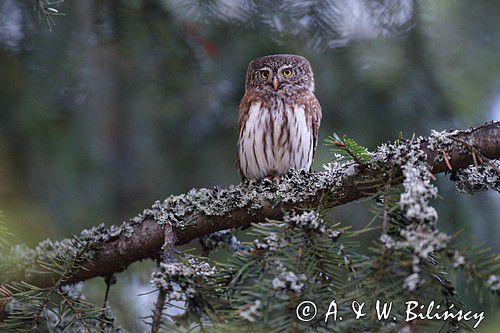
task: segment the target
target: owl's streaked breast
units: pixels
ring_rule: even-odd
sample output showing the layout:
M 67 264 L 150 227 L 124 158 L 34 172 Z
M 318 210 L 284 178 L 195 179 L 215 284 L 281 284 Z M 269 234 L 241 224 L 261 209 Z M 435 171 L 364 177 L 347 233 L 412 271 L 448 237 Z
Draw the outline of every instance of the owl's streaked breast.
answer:
M 250 105 L 247 118 L 245 124 L 240 130 L 238 150 L 241 174 L 246 178 L 260 178 L 276 176 L 286 173 L 290 168 L 310 170 L 313 159 L 314 146 L 312 129 L 307 123 L 304 107 L 294 103 L 286 103 L 280 96 L 266 102 L 259 100 Z

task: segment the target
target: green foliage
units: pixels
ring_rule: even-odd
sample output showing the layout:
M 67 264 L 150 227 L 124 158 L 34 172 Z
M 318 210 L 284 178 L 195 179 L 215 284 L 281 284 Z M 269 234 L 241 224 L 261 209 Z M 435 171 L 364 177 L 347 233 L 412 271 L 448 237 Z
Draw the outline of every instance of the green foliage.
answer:
M 282 221 L 274 221 L 254 226 L 251 233 L 255 238 L 250 250 L 235 253 L 226 263 L 213 263 L 217 270 L 217 274 L 192 284 L 194 289 L 205 288 L 201 294 L 218 295 L 194 311 L 188 306 L 184 307 L 185 313 L 178 317 L 171 317 L 164 327 L 181 331 L 199 331 L 232 332 L 236 330 L 247 332 L 257 331 L 276 332 L 299 331 L 334 332 L 357 331 L 393 332 L 407 326 L 402 320 L 395 322 L 392 317 L 405 318 L 406 300 L 415 300 L 422 304 L 428 304 L 431 300 L 443 307 L 453 306 L 453 312 L 464 308 L 453 282 L 454 266 L 447 260 L 449 251 L 440 251 L 420 260 L 419 286 L 415 289 L 408 289 L 408 277 L 413 274 L 412 267 L 415 263 L 415 254 L 407 247 L 388 247 L 382 242 L 374 242 L 370 248 L 370 256 L 360 255 L 362 247 L 357 241 L 360 233 L 351 231 L 339 225 L 326 222 L 329 226 L 321 232 L 314 229 L 298 226 L 295 221 L 302 219 L 320 222 L 311 218 L 316 212 L 305 212 L 293 221 L 287 217 Z M 318 308 L 318 317 L 310 322 L 299 322 L 295 313 L 296 307 L 304 300 L 314 301 Z M 472 328 L 465 321 L 457 322 L 451 319 L 447 321 L 422 322 L 418 326 L 426 326 L 430 329 L 440 329 L 444 332 Z M 373 303 L 378 299 L 384 302 L 393 302 L 390 320 L 377 320 Z M 398 229 L 407 222 L 401 214 L 391 213 L 388 234 L 401 241 Z M 339 305 L 339 314 L 344 320 L 335 322 L 331 319 L 325 324 L 324 316 L 332 299 Z M 356 320 L 349 306 L 353 301 L 366 302 L 366 316 L 361 320 Z M 488 256 L 489 274 L 498 274 L 498 257 Z M 481 260 L 474 265 L 482 266 L 487 262 Z M 487 285 L 482 283 L 483 290 L 488 290 Z M 333 230 L 340 232 L 332 234 Z
M 83 268 L 82 264 L 92 257 L 93 251 L 88 244 L 83 244 L 77 237 L 73 237 L 66 246 L 68 250 L 49 252 L 50 243 L 47 241 L 46 257 L 38 256 L 36 263 L 37 270 L 28 272 L 24 270 L 24 274 L 54 274 L 58 277 L 53 286 L 48 288 L 41 288 L 23 281 L 19 282 L 9 282 L 13 275 L 24 268 L 22 261 L 27 260 L 26 256 L 35 254 L 25 249 L 24 256 L 13 257 L 12 253 L 24 251 L 19 246 L 11 248 L 9 252 L 4 250 L 0 259 L 0 281 L 3 294 L 9 295 L 3 316 L 0 316 L 0 330 L 11 331 L 18 331 L 41 332 L 45 331 L 58 332 L 68 331 L 89 332 L 101 331 L 112 332 L 116 331 L 113 325 L 114 319 L 108 308 L 94 305 L 86 300 L 85 296 L 81 294 L 80 286 L 66 286 L 65 283 L 72 273 Z
M 96 321 L 103 323 L 97 327 L 109 326 L 112 322 L 105 316 L 104 309 L 96 306 L 87 301 L 78 291 L 71 288 L 52 288 L 49 290 L 24 283 L 9 284 L 9 289 L 13 295 L 13 303 L 10 307 L 8 317 L 0 324 L 0 328 L 9 331 L 41 331 L 45 329 L 57 331 L 61 331 L 65 330 L 74 331 L 80 330 L 86 332 L 92 332 L 91 327 L 95 326 Z
M 465 276 L 468 285 L 479 299 L 484 299 L 485 290 L 500 296 L 500 278 L 498 274 L 500 271 L 500 254 L 494 252 L 493 249 L 482 244 L 460 244 L 464 241 L 458 241 L 454 244 L 448 247 L 447 258 L 452 267 L 458 272 L 462 271 Z
M 364 147 L 360 145 L 355 141 L 351 139 L 346 136 L 339 137 L 335 132 L 333 135 L 328 137 L 325 141 L 325 145 L 329 147 L 331 152 L 335 155 L 339 156 L 341 160 L 348 161 L 354 161 L 360 165 L 364 165 L 364 163 L 369 161 L 371 158 L 370 152 Z
M 236 252 L 227 263 L 215 263 L 218 273 L 194 284 L 194 289 L 198 291 L 200 287 L 207 291 L 198 293 L 201 297 L 205 293 L 218 296 L 203 308 L 196 309 L 205 311 L 206 318 L 216 319 L 209 324 L 217 330 L 230 331 L 231 327 L 243 327 L 249 330 L 267 330 L 271 332 L 278 332 L 300 324 L 292 314 L 295 307 L 304 299 L 315 299 L 319 296 L 325 301 L 342 293 L 341 288 L 353 273 L 344 267 L 352 265 L 354 258 L 344 250 L 343 244 L 339 240 L 340 235 L 347 230 L 336 224 L 326 227 L 314 212 L 301 215 L 287 217 L 287 221 L 273 221 L 255 226 L 250 234 L 256 238 L 247 251 Z M 206 290 L 209 285 L 217 286 L 214 288 Z M 180 317 L 185 320 L 186 313 Z M 186 311 L 191 310 L 187 304 Z M 308 223 L 300 225 L 300 221 Z M 218 289 L 220 293 L 213 293 Z
M 228 315 L 229 320 L 253 322 L 253 328 L 261 331 L 278 332 L 286 331 L 293 327 L 305 327 L 293 316 L 293 309 L 304 300 L 314 300 L 321 304 L 328 304 L 330 299 L 342 295 L 341 288 L 351 276 L 352 272 L 345 268 L 352 263 L 352 258 L 344 253 L 344 247 L 337 237 L 330 237 L 326 234 L 320 233 L 313 230 L 305 230 L 291 223 L 280 221 L 270 221 L 270 223 L 257 226 L 253 230 L 256 237 L 253 251 L 236 254 L 227 267 L 230 272 L 234 272 L 232 280 L 228 287 L 231 310 Z M 345 229 L 335 225 L 333 230 L 345 232 Z M 261 305 L 254 309 L 250 307 L 256 304 Z
M 175 327 L 185 325 L 189 326 L 194 324 L 201 325 L 205 322 L 212 322 L 216 320 L 215 313 L 225 306 L 224 293 L 224 286 L 226 286 L 228 277 L 217 273 L 216 269 L 207 262 L 207 258 L 198 257 L 184 253 L 178 253 L 170 263 L 161 263 L 159 270 L 152 275 L 152 282 L 157 288 L 157 290 L 162 289 L 166 292 L 166 303 L 168 307 L 174 307 L 180 310 L 181 314 L 176 316 L 174 321 L 169 314 L 164 314 L 165 321 L 163 323 L 164 327 L 170 327 L 169 331 Z
M 8 230 L 3 219 L 3 216 L 1 210 L 0 212 L 0 251 L 5 248 L 8 244 L 8 238 L 13 235 L 8 231 Z

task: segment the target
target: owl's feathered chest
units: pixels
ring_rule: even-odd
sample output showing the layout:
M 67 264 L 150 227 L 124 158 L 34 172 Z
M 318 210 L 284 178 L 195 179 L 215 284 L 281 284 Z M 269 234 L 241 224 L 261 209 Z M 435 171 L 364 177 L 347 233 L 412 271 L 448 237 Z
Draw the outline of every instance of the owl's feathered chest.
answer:
M 312 130 L 303 105 L 292 102 L 288 99 L 276 96 L 265 101 L 259 99 L 249 104 L 247 112 L 241 122 L 238 146 L 238 155 L 240 171 L 244 178 L 261 178 L 280 175 L 286 173 L 290 168 L 310 170 L 312 164 L 314 147 Z

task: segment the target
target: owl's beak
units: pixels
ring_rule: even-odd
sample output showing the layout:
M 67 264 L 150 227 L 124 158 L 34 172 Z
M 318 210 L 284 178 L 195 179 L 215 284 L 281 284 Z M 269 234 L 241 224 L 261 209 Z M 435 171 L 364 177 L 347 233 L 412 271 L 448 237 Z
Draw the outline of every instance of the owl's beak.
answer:
M 279 82 L 278 83 L 278 78 L 279 77 L 275 76 L 273 78 L 273 87 L 276 92 L 278 90 L 278 86 Z

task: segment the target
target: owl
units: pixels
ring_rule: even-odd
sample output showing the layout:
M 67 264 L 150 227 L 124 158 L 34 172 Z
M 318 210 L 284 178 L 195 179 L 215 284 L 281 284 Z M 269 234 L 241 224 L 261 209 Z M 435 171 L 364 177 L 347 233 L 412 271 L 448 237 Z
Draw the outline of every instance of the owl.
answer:
M 302 56 L 286 54 L 266 56 L 252 60 L 249 64 L 246 75 L 245 92 L 239 107 L 239 131 L 237 163 L 242 179 L 251 179 L 274 178 L 285 173 L 291 168 L 310 172 L 318 139 L 318 132 L 322 114 L 320 105 L 314 93 L 314 77 L 309 61 Z

